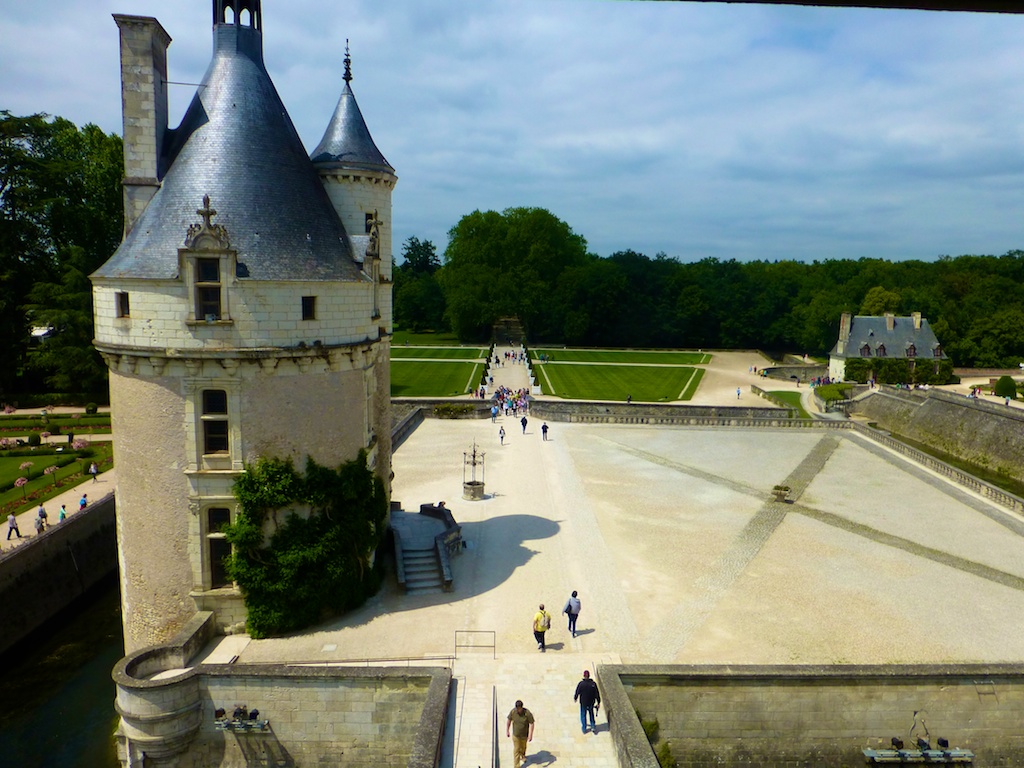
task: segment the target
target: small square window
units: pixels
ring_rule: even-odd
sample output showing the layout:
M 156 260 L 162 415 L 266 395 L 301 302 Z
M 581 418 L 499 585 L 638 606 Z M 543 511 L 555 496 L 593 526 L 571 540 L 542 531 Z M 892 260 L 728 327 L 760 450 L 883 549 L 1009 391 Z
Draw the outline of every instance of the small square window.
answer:
M 116 302 L 116 316 L 119 318 L 125 318 L 130 316 L 130 311 L 129 294 L 126 292 L 118 292 L 115 294 Z
M 301 300 L 302 302 L 302 320 L 316 320 L 316 296 L 303 296 Z

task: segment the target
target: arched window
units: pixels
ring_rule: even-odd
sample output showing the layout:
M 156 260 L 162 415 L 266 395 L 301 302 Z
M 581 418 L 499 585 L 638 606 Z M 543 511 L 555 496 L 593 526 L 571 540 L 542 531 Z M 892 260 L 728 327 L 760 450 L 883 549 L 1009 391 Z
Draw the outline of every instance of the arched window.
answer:
M 871 357 L 871 351 L 869 346 L 866 342 L 860 349 L 860 353 L 862 357 Z

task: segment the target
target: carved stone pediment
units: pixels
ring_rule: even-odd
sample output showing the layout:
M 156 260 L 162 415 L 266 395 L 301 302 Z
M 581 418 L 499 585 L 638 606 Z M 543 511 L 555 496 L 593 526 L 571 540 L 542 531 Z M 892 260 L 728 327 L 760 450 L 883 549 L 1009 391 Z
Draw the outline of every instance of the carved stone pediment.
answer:
M 230 249 L 230 240 L 226 228 L 222 225 L 212 223 L 213 217 L 217 214 L 216 210 L 211 208 L 209 194 L 203 196 L 203 207 L 195 212 L 201 217 L 202 223 L 192 223 L 188 228 L 185 240 L 185 249 L 197 251 L 224 251 Z

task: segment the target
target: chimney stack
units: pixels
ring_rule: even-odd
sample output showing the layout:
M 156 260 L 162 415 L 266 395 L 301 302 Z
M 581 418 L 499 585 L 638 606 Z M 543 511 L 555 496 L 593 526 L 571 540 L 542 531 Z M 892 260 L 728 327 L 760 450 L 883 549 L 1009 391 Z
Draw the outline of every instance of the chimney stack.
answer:
M 167 74 L 167 49 L 172 39 L 155 18 L 115 14 L 114 19 L 120 29 L 124 163 L 125 167 L 124 190 L 124 235 L 128 234 L 158 189 L 162 172 L 160 158 L 168 121 Z
M 837 345 L 837 353 L 841 355 L 845 353 L 845 346 L 849 339 L 851 331 L 852 313 L 846 312 L 841 315 L 838 344 Z
M 911 314 L 913 325 L 915 331 L 921 329 L 921 323 L 922 317 L 920 312 L 912 312 Z
M 890 332 L 894 330 L 895 321 L 895 317 L 894 313 L 886 313 L 884 314 L 886 325 L 886 330 Z

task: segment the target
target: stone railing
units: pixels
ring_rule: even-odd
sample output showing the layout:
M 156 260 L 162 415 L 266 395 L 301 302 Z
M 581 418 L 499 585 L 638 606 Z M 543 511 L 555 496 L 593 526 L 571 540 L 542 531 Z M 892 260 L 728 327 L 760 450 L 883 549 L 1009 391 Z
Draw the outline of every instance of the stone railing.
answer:
M 847 423 L 859 434 L 903 455 L 937 473 L 952 480 L 962 486 L 1018 514 L 1024 515 L 1024 499 L 977 478 L 968 472 L 961 470 L 917 449 L 913 448 L 886 434 L 857 422 Z

